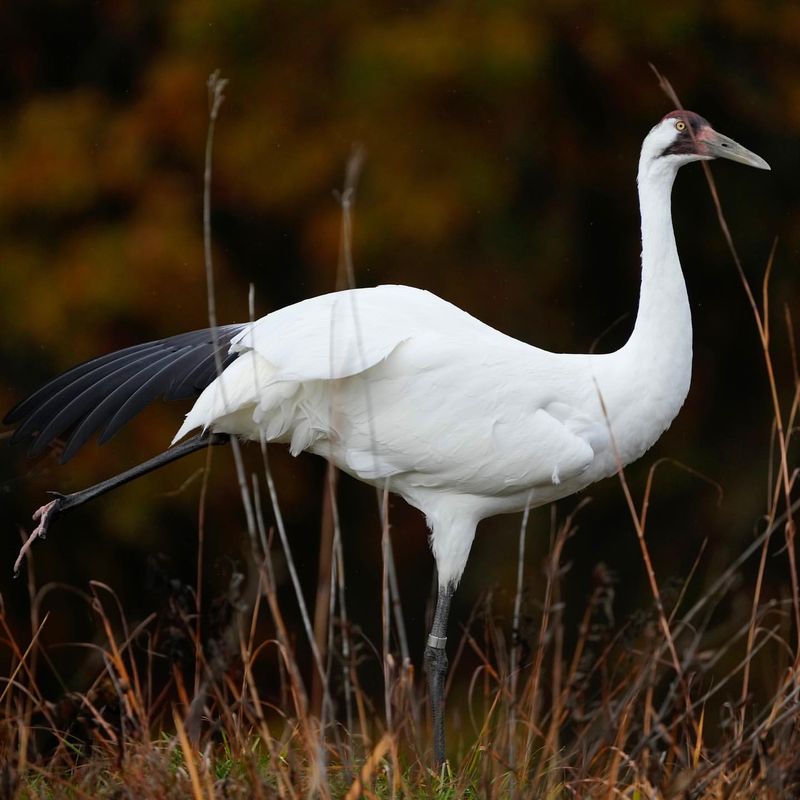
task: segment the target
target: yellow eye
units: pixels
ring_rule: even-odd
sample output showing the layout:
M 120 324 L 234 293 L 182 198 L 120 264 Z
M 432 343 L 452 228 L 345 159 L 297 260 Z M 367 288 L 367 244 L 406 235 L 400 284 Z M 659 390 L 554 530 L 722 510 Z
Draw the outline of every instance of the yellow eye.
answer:
M 676 129 L 681 132 L 685 130 L 686 126 L 685 122 L 681 121 L 677 121 L 676 124 Z

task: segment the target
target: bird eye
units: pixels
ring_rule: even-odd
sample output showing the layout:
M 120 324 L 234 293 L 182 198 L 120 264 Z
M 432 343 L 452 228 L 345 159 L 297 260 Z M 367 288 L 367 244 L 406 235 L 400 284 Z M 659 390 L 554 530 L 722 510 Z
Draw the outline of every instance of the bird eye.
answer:
M 677 121 L 676 124 L 676 129 L 680 132 L 684 131 L 686 127 L 686 126 L 685 122 L 681 121 Z

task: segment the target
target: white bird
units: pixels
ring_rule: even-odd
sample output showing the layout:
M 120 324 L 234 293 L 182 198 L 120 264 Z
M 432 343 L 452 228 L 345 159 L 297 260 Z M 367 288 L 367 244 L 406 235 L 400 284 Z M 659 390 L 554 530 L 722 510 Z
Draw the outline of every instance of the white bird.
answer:
M 32 452 L 41 452 L 57 437 L 71 431 L 62 459 L 66 460 L 99 428 L 102 442 L 155 397 L 178 398 L 202 390 L 172 443 L 195 429 L 202 433 L 138 467 L 82 492 L 58 497 L 37 512 L 42 534 L 53 515 L 191 451 L 235 437 L 288 443 L 293 454 L 312 451 L 364 482 L 392 490 L 426 515 L 438 577 L 438 600 L 425 654 L 434 718 L 434 749 L 437 762 L 444 761 L 443 684 L 447 666 L 445 647 L 449 604 L 466 564 L 478 522 L 490 516 L 542 505 L 576 492 L 640 457 L 669 426 L 684 402 L 690 385 L 692 352 L 691 314 L 671 221 L 671 191 L 678 168 L 692 161 L 722 157 L 767 170 L 766 161 L 714 130 L 706 120 L 691 111 L 673 111 L 646 135 L 639 160 L 638 183 L 642 229 L 642 274 L 638 316 L 627 344 L 611 354 L 565 354 L 548 352 L 506 336 L 432 293 L 401 285 L 343 291 L 316 297 L 274 312 L 252 323 L 219 328 L 217 342 L 228 349 L 223 371 L 217 378 L 212 334 L 208 329 L 130 348 L 80 365 L 48 384 L 10 411 L 4 422 L 17 426 L 13 439 L 33 439 Z

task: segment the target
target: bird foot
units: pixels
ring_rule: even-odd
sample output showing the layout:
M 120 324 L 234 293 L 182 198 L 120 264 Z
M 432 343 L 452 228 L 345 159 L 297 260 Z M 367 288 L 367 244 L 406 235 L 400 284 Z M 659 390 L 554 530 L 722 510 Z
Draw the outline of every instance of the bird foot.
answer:
M 57 494 L 53 500 L 45 504 L 35 511 L 33 515 L 33 521 L 38 523 L 30 535 L 23 544 L 14 565 L 14 578 L 19 575 L 21 564 L 36 538 L 45 539 L 49 525 L 53 517 L 61 508 L 64 499 L 63 495 Z

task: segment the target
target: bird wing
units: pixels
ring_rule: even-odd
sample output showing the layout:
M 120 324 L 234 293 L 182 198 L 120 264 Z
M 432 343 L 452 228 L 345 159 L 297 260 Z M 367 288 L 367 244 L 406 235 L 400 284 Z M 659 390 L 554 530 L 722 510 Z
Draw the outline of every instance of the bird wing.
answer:
M 500 421 L 494 425 L 492 433 L 498 458 L 502 460 L 505 474 L 503 478 L 506 490 L 515 491 L 527 488 L 555 486 L 579 477 L 593 462 L 598 452 L 605 447 L 607 439 L 605 431 L 591 419 L 578 410 L 564 403 L 554 402 L 536 410 L 525 423 Z
M 284 441 L 291 431 L 292 453 L 305 449 L 320 431 L 311 430 L 307 416 L 309 398 L 318 388 L 315 384 L 349 378 L 367 371 L 388 358 L 399 345 L 430 327 L 432 321 L 453 310 L 463 317 L 473 318 L 428 292 L 403 286 L 382 286 L 337 292 L 311 298 L 275 311 L 244 327 L 231 341 L 231 352 L 239 357 L 221 377 L 210 384 L 198 399 L 173 439 L 177 441 L 193 428 L 213 426 L 230 433 L 258 438 L 257 428 L 270 440 Z
M 232 352 L 253 350 L 274 367 L 273 381 L 304 381 L 341 379 L 363 372 L 384 360 L 401 343 L 413 337 L 444 329 L 449 336 L 458 336 L 460 331 L 473 333 L 476 326 L 496 336 L 500 334 L 451 304 L 427 291 L 399 285 L 386 285 L 377 287 L 342 291 L 314 297 L 275 311 L 248 326 L 232 340 Z
M 31 441 L 30 455 L 39 455 L 56 439 L 65 434 L 70 434 L 60 459 L 63 464 L 96 432 L 101 430 L 99 442 L 105 442 L 147 405 L 161 395 L 166 399 L 181 399 L 199 394 L 216 375 L 214 337 L 210 329 L 204 329 L 134 346 L 82 363 L 52 380 L 15 406 L 3 419 L 4 424 L 16 426 L 11 442 Z M 223 354 L 232 338 L 242 329 L 243 325 L 228 325 L 217 329 L 218 348 L 222 353 L 223 366 L 230 364 L 237 354 Z
M 477 494 L 513 493 L 523 486 L 560 482 L 585 470 L 595 456 L 590 442 L 582 436 L 578 411 L 561 404 L 542 405 L 546 392 L 552 394 L 554 377 L 565 379 L 559 358 L 511 339 L 430 293 L 401 286 L 385 286 L 324 295 L 278 310 L 244 328 L 232 341 L 231 349 L 239 358 L 198 397 L 173 441 L 199 426 L 249 438 L 289 443 L 292 454 L 309 449 L 329 458 L 359 478 L 374 481 L 398 475 L 418 486 L 456 486 Z

